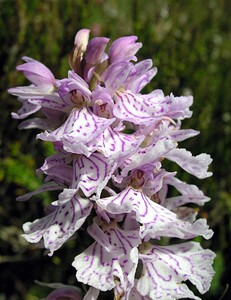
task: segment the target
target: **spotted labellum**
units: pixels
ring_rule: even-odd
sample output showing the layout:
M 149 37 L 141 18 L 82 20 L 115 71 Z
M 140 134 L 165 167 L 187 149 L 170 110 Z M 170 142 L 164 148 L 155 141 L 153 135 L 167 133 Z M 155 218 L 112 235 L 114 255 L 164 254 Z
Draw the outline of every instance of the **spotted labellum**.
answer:
M 52 72 L 43 64 L 29 57 L 23 57 L 24 63 L 17 67 L 30 82 L 30 86 L 22 86 L 8 89 L 10 94 L 17 96 L 22 105 L 17 113 L 12 113 L 13 118 L 22 120 L 19 129 L 38 128 L 43 131 L 37 135 L 37 139 L 54 143 L 54 154 L 46 158 L 43 165 L 36 171 L 45 176 L 44 184 L 37 190 L 18 197 L 18 201 L 25 201 L 37 194 L 47 191 L 60 191 L 59 195 L 47 210 L 47 214 L 32 222 L 28 222 L 23 225 L 23 236 L 29 243 L 42 243 L 50 256 L 70 239 L 80 239 L 84 234 L 77 235 L 78 229 L 85 233 L 89 244 L 77 254 L 72 264 L 76 271 L 76 279 L 85 286 L 85 290 L 75 296 L 73 289 L 64 288 L 53 292 L 47 299 L 58 299 L 70 294 L 69 299 L 100 299 L 100 292 L 114 293 L 114 300 L 147 300 L 202 299 L 188 288 L 187 283 L 191 282 L 202 295 L 208 291 L 214 272 L 212 266 L 215 255 L 212 251 L 203 249 L 199 243 L 191 240 L 199 235 L 208 240 L 213 234 L 205 219 L 197 217 L 198 209 L 194 206 L 202 206 L 209 200 L 197 186 L 183 182 L 177 176 L 177 172 L 170 172 L 163 167 L 163 161 L 172 161 L 188 173 L 201 179 L 211 176 L 208 167 L 212 160 L 208 154 L 201 154 L 194 156 L 187 150 L 179 147 L 178 143 L 200 133 L 191 129 L 181 129 L 181 122 L 192 115 L 190 108 L 193 102 L 192 96 L 183 96 L 165 95 L 163 91 L 158 89 L 146 94 L 140 92 L 158 72 L 150 59 L 137 62 L 136 52 L 142 47 L 135 36 L 120 37 L 109 45 L 109 39 L 104 37 L 96 37 L 89 40 L 90 30 L 82 29 L 76 35 L 73 49 L 69 56 L 70 69 L 66 78 L 56 79 Z M 31 118 L 31 115 L 40 111 L 39 117 Z M 178 196 L 172 196 L 171 190 L 176 189 Z

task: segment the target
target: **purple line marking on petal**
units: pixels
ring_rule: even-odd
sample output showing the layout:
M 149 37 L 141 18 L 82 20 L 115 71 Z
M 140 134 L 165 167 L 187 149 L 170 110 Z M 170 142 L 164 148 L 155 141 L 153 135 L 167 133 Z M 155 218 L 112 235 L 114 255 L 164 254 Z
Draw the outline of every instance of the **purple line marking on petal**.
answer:
M 122 241 L 121 237 L 124 238 L 124 236 L 120 233 L 122 232 L 118 232 L 118 230 L 111 229 L 113 230 L 111 231 L 113 231 L 120 242 L 121 243 L 124 254 L 128 254 L 127 253 L 126 249 Z
M 171 281 L 172 277 L 172 275 L 169 275 L 168 278 L 166 278 L 159 273 L 154 264 L 154 263 L 151 262 L 150 264 L 158 277 L 160 277 L 162 280 L 166 282 Z
M 83 158 L 85 158 L 81 155 L 76 161 L 78 165 L 79 169 L 85 168 L 84 167 Z
M 142 214 L 139 215 L 143 217 L 147 214 L 148 209 L 147 200 L 143 193 L 141 193 L 141 196 L 143 200 L 143 204 L 145 205 L 145 212 Z M 154 223 L 156 220 L 157 216 L 155 216 L 155 218 Z
M 120 201 L 120 205 L 121 204 L 125 201 L 123 200 L 126 200 L 126 197 L 129 193 L 130 189 L 128 189 L 124 195 L 123 194 L 122 201 Z M 117 197 L 115 197 L 112 201 L 112 202 L 116 202 L 117 199 L 121 197 L 121 195 L 117 195 Z
M 81 214 L 83 217 L 84 211 L 80 201 L 79 200 L 76 195 L 73 197 L 74 201 L 75 199 L 78 204 L 81 211 Z

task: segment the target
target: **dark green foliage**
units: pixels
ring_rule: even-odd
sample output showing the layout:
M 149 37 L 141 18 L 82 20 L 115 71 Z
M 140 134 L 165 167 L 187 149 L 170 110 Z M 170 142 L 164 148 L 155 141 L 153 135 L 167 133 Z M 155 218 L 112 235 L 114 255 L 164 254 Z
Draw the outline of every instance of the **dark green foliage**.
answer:
M 15 71 L 15 67 L 21 62 L 19 57 L 26 55 L 41 61 L 51 69 L 57 78 L 65 77 L 68 69 L 67 57 L 72 47 L 75 34 L 80 28 L 88 28 L 92 30 L 92 36 L 107 36 L 114 39 L 123 35 L 137 35 L 144 46 L 138 55 L 140 59 L 152 58 L 159 71 L 156 77 L 146 90 L 148 92 L 155 88 L 162 88 L 166 94 L 172 92 L 176 95 L 192 93 L 194 97 L 193 117 L 182 124 L 186 128 L 192 128 L 201 131 L 201 135 L 181 144 L 192 151 L 194 155 L 204 152 L 211 154 L 214 160 L 211 169 L 214 173 L 213 177 L 201 182 L 179 170 L 179 177 L 199 186 L 212 200 L 200 211 L 200 215 L 206 217 L 215 234 L 211 241 L 201 241 L 204 247 L 209 247 L 218 254 L 215 264 L 216 273 L 211 290 L 202 299 L 219 299 L 230 280 L 231 265 L 230 261 L 231 225 L 231 175 L 230 171 L 231 123 L 231 106 L 230 95 L 231 73 L 231 35 L 230 20 L 231 2 L 227 0 L 190 1 L 176 0 L 107 0 L 0 0 L 0 70 L 1 108 L 0 112 L 1 128 L 0 194 L 1 198 L 0 217 L 0 300 L 14 300 L 21 299 L 34 300 L 44 298 L 50 289 L 40 287 L 34 283 L 35 279 L 46 282 L 59 282 L 76 284 L 75 271 L 70 265 L 79 247 L 77 239 L 71 240 L 51 258 L 43 255 L 43 251 L 27 243 L 20 237 L 22 224 L 42 216 L 44 207 L 56 198 L 54 193 L 35 197 L 27 203 L 19 203 L 14 200 L 17 196 L 36 189 L 43 180 L 36 176 L 35 169 L 41 166 L 46 155 L 53 152 L 49 145 L 35 140 L 36 130 L 21 131 L 17 129 L 18 122 L 11 119 L 10 112 L 18 109 L 20 105 L 15 98 L 7 94 L 6 88 L 27 84 L 23 76 Z M 229 299 L 228 292 L 222 299 Z

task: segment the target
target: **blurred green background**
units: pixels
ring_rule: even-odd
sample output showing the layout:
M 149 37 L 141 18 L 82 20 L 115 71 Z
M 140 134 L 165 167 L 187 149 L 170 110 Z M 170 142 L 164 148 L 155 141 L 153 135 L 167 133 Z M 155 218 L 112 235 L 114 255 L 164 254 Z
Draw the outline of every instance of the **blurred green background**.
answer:
M 26 55 L 41 61 L 51 69 L 57 78 L 66 77 L 68 67 L 67 57 L 72 48 L 75 33 L 82 28 L 90 28 L 93 36 L 107 36 L 112 40 L 123 35 L 137 35 L 143 46 L 138 55 L 139 59 L 152 58 L 159 70 L 157 75 L 145 91 L 148 92 L 155 88 L 160 88 L 167 94 L 171 92 L 175 95 L 190 94 L 194 95 L 193 117 L 183 122 L 183 127 L 201 131 L 201 135 L 181 144 L 191 150 L 194 155 L 204 152 L 211 154 L 214 160 L 211 169 L 214 173 L 214 177 L 201 181 L 195 179 L 179 170 L 179 177 L 199 186 L 212 200 L 200 210 L 200 216 L 206 217 L 215 234 L 210 241 L 201 241 L 204 247 L 208 247 L 218 254 L 214 265 L 216 272 L 210 291 L 201 299 L 231 299 L 230 289 L 222 296 L 231 280 L 231 261 L 230 257 L 231 235 L 231 175 L 230 171 L 231 123 L 231 103 L 230 99 L 231 77 L 231 0 L 221 0 L 100 0 L 0 0 L 0 76 L 1 102 L 0 117 L 1 121 L 0 206 L 0 300 L 24 299 L 29 300 L 42 299 L 51 290 L 33 283 L 35 279 L 46 282 L 61 282 L 71 284 L 76 284 L 74 268 L 70 265 L 75 255 L 76 241 L 70 241 L 50 258 L 43 251 L 30 245 L 20 237 L 22 223 L 42 216 L 45 205 L 54 200 L 55 194 L 38 196 L 27 202 L 19 203 L 14 200 L 17 196 L 37 188 L 43 180 L 35 175 L 35 169 L 41 166 L 44 159 L 52 150 L 49 144 L 34 140 L 38 130 L 18 131 L 17 126 L 19 122 L 11 119 L 10 113 L 17 110 L 20 106 L 15 97 L 8 95 L 6 89 L 10 87 L 27 84 L 23 76 L 15 71 L 15 67 L 22 62 L 19 57 Z

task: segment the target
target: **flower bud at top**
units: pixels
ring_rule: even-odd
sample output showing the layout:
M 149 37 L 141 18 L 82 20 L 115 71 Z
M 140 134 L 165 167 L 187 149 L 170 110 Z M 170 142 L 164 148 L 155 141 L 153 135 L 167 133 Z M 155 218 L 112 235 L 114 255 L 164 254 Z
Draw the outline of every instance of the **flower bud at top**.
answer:
M 75 37 L 74 43 L 74 47 L 71 52 L 69 56 L 69 63 L 73 70 L 78 74 L 82 74 L 81 63 L 82 59 L 87 47 L 90 33 L 90 30 L 88 29 L 83 29 L 79 31 L 78 31 Z

